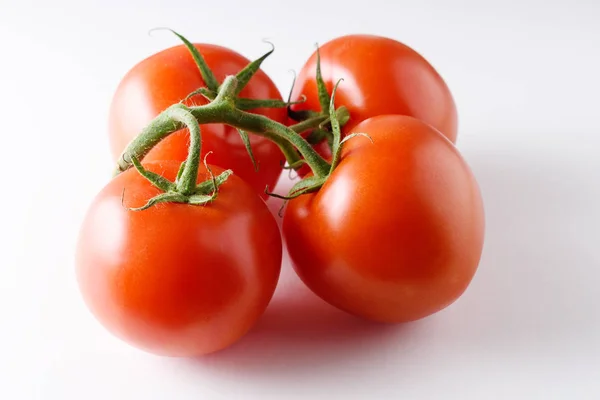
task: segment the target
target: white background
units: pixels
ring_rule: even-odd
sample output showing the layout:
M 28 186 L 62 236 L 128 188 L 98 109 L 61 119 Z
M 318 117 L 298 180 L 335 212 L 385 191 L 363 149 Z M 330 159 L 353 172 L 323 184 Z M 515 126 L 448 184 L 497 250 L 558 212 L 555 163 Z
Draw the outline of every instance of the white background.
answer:
M 600 399 L 600 118 L 600 3 L 594 0 L 548 1 L 437 1 L 297 2 L 172 0 L 164 1 L 39 1 L 34 3 L 0 0 L 1 233 L 0 304 L 0 398 L 5 399 L 502 399 Z M 460 125 L 459 146 L 480 182 L 487 213 L 486 245 L 479 271 L 465 295 L 449 309 L 417 323 L 384 328 L 359 322 L 320 302 L 301 285 L 286 261 L 281 284 L 272 304 L 256 328 L 233 348 L 205 358 L 194 360 L 160 358 L 137 351 L 108 335 L 87 311 L 79 297 L 73 271 L 73 248 L 79 224 L 90 200 L 111 175 L 106 129 L 107 109 L 113 92 L 123 74 L 140 59 L 179 42 L 164 31 L 148 37 L 147 30 L 159 26 L 173 27 L 191 39 L 229 46 L 254 59 L 269 47 L 260 41 L 268 37 L 278 48 L 264 67 L 285 94 L 292 81 L 288 69 L 299 69 L 315 46 L 341 34 L 360 32 L 390 36 L 411 45 L 429 59 L 447 81 L 459 106 Z

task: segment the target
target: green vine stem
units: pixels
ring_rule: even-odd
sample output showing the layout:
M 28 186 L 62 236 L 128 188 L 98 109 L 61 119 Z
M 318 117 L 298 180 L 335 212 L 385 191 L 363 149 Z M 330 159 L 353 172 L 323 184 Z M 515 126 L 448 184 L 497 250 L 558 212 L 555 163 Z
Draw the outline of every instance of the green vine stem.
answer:
M 200 128 L 194 117 L 187 108 L 186 106 L 182 106 L 172 109 L 171 115 L 175 121 L 186 125 L 190 132 L 190 142 L 188 154 L 184 166 L 178 179 L 176 189 L 184 195 L 189 195 L 193 193 L 196 187 L 196 183 L 199 167 L 201 148 L 202 143 L 201 138 Z
M 288 127 L 261 115 L 253 114 L 232 108 L 230 113 L 225 115 L 224 122 L 230 125 L 267 137 L 277 142 L 277 138 L 282 139 L 291 144 L 297 149 L 316 176 L 326 176 L 329 172 L 330 168 L 330 164 L 322 158 L 306 140 L 296 132 Z M 295 160 L 291 162 L 296 162 L 300 160 Z
M 204 157 L 204 164 L 210 176 L 209 180 L 196 184 L 199 169 L 201 150 L 201 133 L 200 126 L 188 107 L 182 104 L 178 104 L 168 109 L 166 113 L 175 123 L 185 125 L 190 131 L 190 141 L 187 158 L 180 167 L 174 183 L 161 175 L 145 169 L 134 154 L 131 158 L 132 162 L 138 173 L 163 192 L 148 200 L 144 206 L 130 209 L 132 211 L 142 211 L 149 208 L 158 203 L 170 202 L 197 205 L 204 205 L 214 200 L 217 196 L 219 186 L 225 182 L 231 174 L 232 170 L 227 170 L 215 177 L 206 161 L 208 154 Z
M 185 127 L 184 124 L 173 119 L 171 115 L 174 109 L 180 108 L 185 105 L 179 103 L 171 106 L 161 113 L 132 140 L 122 154 L 117 162 L 117 168 L 115 175 L 120 173 L 132 167 L 133 163 L 131 159 L 135 158 L 139 160 L 143 159 L 148 152 L 158 143 L 168 135 Z M 204 118 L 197 123 L 211 123 L 219 121 L 219 115 L 222 114 L 222 105 L 218 105 L 213 103 L 204 106 Z
M 309 118 L 288 127 L 298 133 L 301 133 L 311 129 L 319 128 L 322 124 L 328 122 L 330 119 L 329 115 L 324 115 L 319 115 Z M 340 106 L 336 111 L 336 115 L 339 122 L 342 126 L 348 122 L 350 115 L 348 109 L 344 106 Z
M 140 160 L 159 142 L 172 133 L 190 125 L 182 122 L 182 118 L 176 117 L 183 106 L 195 119 L 197 124 L 224 123 L 243 130 L 266 137 L 278 144 L 290 165 L 297 165 L 300 160 L 299 153 L 311 168 L 315 176 L 324 177 L 329 174 L 331 167 L 296 130 L 279 123 L 261 115 L 239 110 L 236 106 L 236 98 L 237 78 L 229 75 L 223 82 L 215 99 L 206 105 L 189 108 L 180 103 L 171 106 L 156 117 L 126 148 L 119 159 L 116 174 L 120 173 L 132 167 L 134 158 Z M 301 126 L 305 130 L 312 126 L 317 127 L 325 120 L 318 117 Z M 200 151 L 199 144 L 196 150 Z

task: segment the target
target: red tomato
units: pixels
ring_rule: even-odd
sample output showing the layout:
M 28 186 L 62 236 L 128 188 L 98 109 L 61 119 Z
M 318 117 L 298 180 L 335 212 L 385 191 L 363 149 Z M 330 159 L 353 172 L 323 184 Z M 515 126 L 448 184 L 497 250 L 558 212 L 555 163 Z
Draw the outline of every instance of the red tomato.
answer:
M 375 143 L 359 136 L 345 143 L 340 164 L 318 192 L 301 196 L 289 202 L 283 219 L 283 231 L 292 263 L 299 276 L 321 298 L 345 311 L 371 320 L 387 322 L 403 322 L 423 318 L 450 305 L 464 292 L 476 272 L 482 251 L 484 231 L 484 215 L 479 188 L 469 168 L 453 144 L 432 127 L 412 117 L 392 115 L 371 118 L 355 127 L 355 131 L 368 133 Z
M 180 45 L 162 51 L 140 62 L 129 71 L 118 86 L 112 102 L 109 114 L 109 135 L 113 157 L 115 161 L 131 140 L 136 137 L 153 118 L 169 106 L 182 100 L 190 93 L 201 87 L 206 86 L 192 57 L 184 45 Z M 238 133 L 235 129 L 223 124 L 208 124 L 202 126 L 203 155 L 213 150 L 210 160 L 212 164 L 231 169 L 248 183 L 265 198 L 264 190 L 267 185 L 273 187 L 280 176 L 285 159 L 277 145 L 267 139 L 254 135 L 250 135 L 253 152 L 259 166 L 259 172 L 255 171 L 249 156 Z M 227 75 L 234 75 L 245 67 L 250 60 L 227 48 L 205 44 L 195 44 L 196 48 L 201 52 L 218 81 L 222 82 Z M 188 152 L 189 134 L 186 129 L 171 135 L 152 149 L 143 161 L 166 160 L 185 160 Z M 240 97 L 281 99 L 281 95 L 275 85 L 263 71 L 259 70 L 240 94 Z M 280 122 L 286 122 L 286 109 L 258 109 L 253 111 Z M 202 105 L 207 102 L 202 96 L 198 95 L 190 99 L 186 104 Z
M 125 207 L 138 207 L 160 192 L 133 168 L 114 178 L 95 198 L 85 218 L 77 245 L 76 268 L 79 285 L 85 302 L 99 321 L 113 334 L 139 348 L 156 354 L 170 356 L 195 356 L 219 350 L 238 340 L 252 327 L 268 305 L 279 277 L 282 253 L 281 236 L 276 222 L 263 200 L 257 196 L 250 186 L 234 175 L 220 187 L 217 199 L 205 206 L 169 203 L 158 204 L 143 211 L 129 211 Z M 170 161 L 145 163 L 146 168 L 173 180 L 180 164 Z M 199 181 L 207 179 L 206 169 L 200 168 Z
M 455 143 L 457 136 L 457 111 L 451 92 L 442 78 L 430 64 L 421 55 L 411 48 L 393 39 L 370 35 L 348 35 L 333 40 L 320 47 L 320 62 L 323 79 L 330 95 L 336 82 L 340 79 L 344 79 L 338 87 L 335 100 L 336 108 L 342 105 L 346 106 L 350 113 L 350 119 L 343 129 L 343 133 L 348 132 L 361 121 L 374 116 L 389 114 L 398 114 L 412 116 L 433 126 Z M 303 94 L 307 97 L 305 102 L 292 106 L 293 110 L 308 110 L 319 111 L 320 107 L 316 82 L 316 51 L 303 66 L 297 78 L 292 94 L 292 101 L 299 101 Z M 326 159 L 332 155 L 328 146 L 323 146 L 318 150 Z M 304 169 L 299 175 L 305 174 L 308 169 Z

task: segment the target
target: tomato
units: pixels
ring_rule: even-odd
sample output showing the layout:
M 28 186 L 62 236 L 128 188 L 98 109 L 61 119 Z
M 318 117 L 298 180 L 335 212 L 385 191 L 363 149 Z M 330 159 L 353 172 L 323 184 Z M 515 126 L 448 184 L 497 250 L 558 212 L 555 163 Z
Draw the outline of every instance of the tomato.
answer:
M 98 320 L 117 337 L 145 351 L 168 356 L 196 356 L 225 348 L 240 338 L 252 327 L 268 305 L 276 286 L 280 271 L 282 252 L 281 237 L 277 223 L 264 202 L 247 183 L 233 174 L 220 188 L 218 196 L 212 203 L 201 206 L 162 202 L 143 211 L 131 211 L 125 208 L 140 207 L 160 192 L 132 168 L 117 176 L 104 187 L 94 200 L 84 220 L 77 244 L 76 269 L 79 286 L 85 302 Z M 147 169 L 173 180 L 180 164 L 171 161 L 144 163 Z M 206 169 L 201 168 L 198 182 L 207 180 Z
M 448 87 L 442 78 L 429 62 L 413 49 L 393 39 L 371 35 L 349 35 L 337 38 L 320 47 L 320 63 L 323 79 L 330 95 L 336 82 L 340 79 L 344 79 L 338 87 L 335 98 L 336 108 L 342 105 L 346 106 L 350 113 L 350 121 L 343 127 L 343 132 L 349 132 L 360 122 L 371 117 L 388 114 L 400 114 L 415 117 L 433 126 L 452 141 L 456 143 L 457 133 L 457 112 L 454 100 Z M 315 51 L 303 66 L 296 80 L 291 99 L 295 101 L 301 100 L 302 95 L 306 96 L 306 101 L 292 106 L 292 110 L 320 110 L 316 78 L 316 65 L 317 57 Z M 328 147 L 322 147 L 319 151 L 326 159 L 332 155 Z M 299 174 L 304 175 L 305 169 Z
M 341 162 L 319 191 L 290 200 L 284 215 L 283 233 L 294 269 L 308 287 L 324 300 L 341 309 L 361 317 L 382 322 L 403 322 L 423 318 L 450 305 L 465 291 L 477 269 L 482 251 L 484 231 L 484 215 L 480 191 L 471 171 L 453 144 L 431 126 L 411 117 L 396 115 L 386 115 L 365 120 L 353 130 L 369 134 L 374 143 L 363 137 L 352 138 L 343 145 Z
M 206 86 L 194 61 L 188 50 L 183 44 L 162 51 L 147 58 L 136 65 L 127 73 L 120 83 L 112 100 L 109 113 L 109 136 L 113 158 L 117 160 L 123 150 L 155 116 L 171 105 L 179 102 L 196 89 Z M 254 155 L 260 169 L 256 173 L 251 160 L 237 131 L 228 125 L 220 124 L 202 124 L 203 155 L 212 150 L 211 163 L 225 168 L 229 168 L 246 181 L 265 198 L 264 190 L 267 185 L 273 187 L 280 176 L 285 159 L 277 145 L 267 139 L 254 135 L 249 135 Z M 232 50 L 218 46 L 206 44 L 195 44 L 196 48 L 201 52 L 218 81 L 222 82 L 227 75 L 234 75 L 245 67 L 250 61 Z M 189 135 L 186 129 L 169 136 L 151 150 L 144 160 L 148 161 L 165 160 L 185 161 L 188 151 Z M 271 98 L 281 100 L 281 96 L 273 81 L 260 69 L 240 94 L 241 97 L 261 99 Z M 252 110 L 280 122 L 286 122 L 286 109 L 278 108 Z M 202 105 L 208 101 L 198 94 L 185 103 L 191 105 Z

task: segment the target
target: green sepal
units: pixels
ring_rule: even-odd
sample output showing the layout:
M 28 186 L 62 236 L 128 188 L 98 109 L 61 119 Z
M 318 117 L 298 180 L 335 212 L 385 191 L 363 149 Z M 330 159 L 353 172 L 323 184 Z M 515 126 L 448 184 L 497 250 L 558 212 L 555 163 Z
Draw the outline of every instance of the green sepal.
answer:
M 271 192 L 266 187 L 265 193 L 273 197 L 285 200 L 290 200 L 298 197 L 304 194 L 313 192 L 319 189 L 325 182 L 327 177 L 310 176 L 301 180 L 293 186 L 287 195 L 281 195 Z
M 131 157 L 131 160 L 136 170 L 154 186 L 163 191 L 168 192 L 174 189 L 175 186 L 173 182 L 162 176 L 151 171 L 145 169 L 136 157 Z
M 358 136 L 362 136 L 368 138 L 373 144 L 373 140 L 368 134 L 364 133 L 352 133 L 347 136 L 342 140 L 341 140 L 340 144 L 337 148 L 337 149 L 333 155 L 332 169 L 330 170 L 332 171 L 338 166 L 341 159 L 341 152 L 343 147 L 342 145 L 349 140 Z
M 253 152 L 251 145 L 249 136 L 244 130 L 237 128 L 237 130 L 239 134 L 248 153 L 254 168 L 255 172 L 258 172 L 259 168 L 255 158 Z
M 261 65 L 264 61 L 267 58 L 274 52 L 275 46 L 269 42 L 265 42 L 271 45 L 271 50 L 264 54 L 264 55 L 248 64 L 245 68 L 240 71 L 236 76 L 238 83 L 235 93 L 237 95 L 243 90 L 250 80 L 256 73 L 260 68 Z
M 190 52 L 193 58 L 208 89 L 214 92 L 218 92 L 219 84 L 211 69 L 207 64 L 203 56 L 193 44 L 183 36 L 177 32 L 168 28 L 164 28 L 169 30 L 181 40 Z
M 339 162 L 340 155 L 341 135 L 341 129 L 337 115 L 333 105 L 334 103 L 336 91 L 338 86 L 342 80 L 341 78 L 335 85 L 333 89 L 330 101 L 331 106 L 329 111 L 329 115 L 331 124 L 333 137 L 332 146 L 332 151 L 333 157 L 331 165 L 331 171 L 333 171 Z
M 220 174 L 213 179 L 202 182 L 195 187 L 194 195 L 199 195 L 208 193 L 212 190 L 214 186 L 219 187 L 233 174 L 233 170 L 225 170 Z
M 188 198 L 188 204 L 195 205 L 204 205 L 216 199 L 216 192 L 211 193 L 213 194 L 207 195 L 190 195 Z
M 316 64 L 316 80 L 318 92 L 318 95 L 322 113 L 325 114 L 329 113 L 330 107 L 333 108 L 333 104 L 330 100 L 329 94 L 322 76 L 320 61 L 320 53 L 318 44 L 317 43 L 316 56 L 317 59 Z
M 179 169 L 175 180 L 175 184 L 177 184 L 178 183 L 185 168 L 186 162 L 187 161 L 183 161 L 181 164 Z
M 162 193 L 150 199 L 144 206 L 136 208 L 130 208 L 129 211 L 142 211 L 147 209 L 157 204 L 162 203 L 168 202 L 175 203 L 188 203 L 188 197 L 180 193 L 174 192 L 165 192 L 167 193 Z

